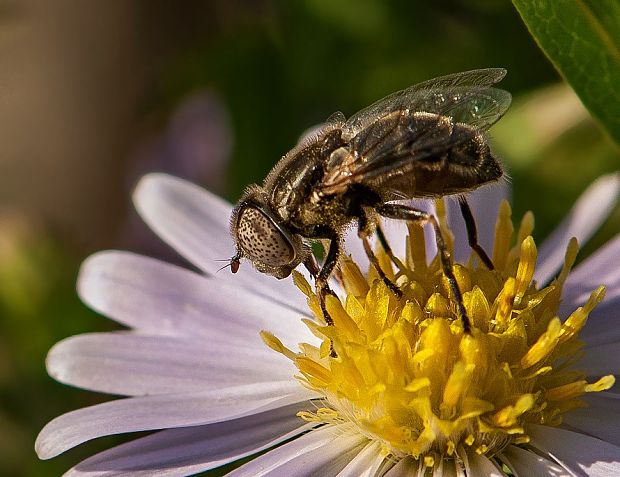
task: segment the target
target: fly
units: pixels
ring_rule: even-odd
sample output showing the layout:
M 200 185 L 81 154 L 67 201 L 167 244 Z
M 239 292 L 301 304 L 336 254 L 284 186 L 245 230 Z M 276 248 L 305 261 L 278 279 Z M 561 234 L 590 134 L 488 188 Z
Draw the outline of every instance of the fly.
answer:
M 379 223 L 381 217 L 429 224 L 433 227 L 443 270 L 456 303 L 456 313 L 466 333 L 471 330 L 461 292 L 452 270 L 452 261 L 437 221 L 433 215 L 398 201 L 415 198 L 438 198 L 456 194 L 466 225 L 469 244 L 485 265 L 492 270 L 493 263 L 478 243 L 475 222 L 464 195 L 483 185 L 500 180 L 504 173 L 499 161 L 491 152 L 484 132 L 500 119 L 510 105 L 511 94 L 493 86 L 505 76 L 507 71 L 498 67 L 457 73 L 429 80 L 389 95 L 347 119 L 340 112 L 333 114 L 317 132 L 292 149 L 274 166 L 262 185 L 249 185 L 231 214 L 231 229 L 238 253 L 230 260 L 231 271 L 236 272 L 242 258 L 249 259 L 257 270 L 281 279 L 289 276 L 294 268 L 303 263 L 313 276 L 326 324 L 334 324 L 325 307 L 326 295 L 332 293 L 327 283 L 342 252 L 343 234 L 348 225 L 355 222 L 366 253 L 381 279 L 398 298 L 402 296 L 400 289 L 384 273 L 372 249 L 369 239 L 375 232 L 389 256 L 393 257 Z M 319 268 L 311 252 L 310 241 L 329 241 L 325 259 Z

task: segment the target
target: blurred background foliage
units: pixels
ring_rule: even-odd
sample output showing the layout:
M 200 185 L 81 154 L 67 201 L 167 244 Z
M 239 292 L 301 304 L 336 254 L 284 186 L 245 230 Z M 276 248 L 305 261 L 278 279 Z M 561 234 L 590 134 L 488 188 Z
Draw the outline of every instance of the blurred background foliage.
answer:
M 538 47 L 515 8 L 508 1 L 486 0 L 391 1 L 317 0 L 197 1 L 134 0 L 129 2 L 62 0 L 0 0 L 0 323 L 0 476 L 56 476 L 86 455 L 109 446 L 113 439 L 90 443 L 50 462 L 38 462 L 32 444 L 39 429 L 55 415 L 106 399 L 61 385 L 46 376 L 43 364 L 48 349 L 59 339 L 82 332 L 113 329 L 115 325 L 91 312 L 76 299 L 74 284 L 80 261 L 99 248 L 124 248 L 178 261 L 137 219 L 129 203 L 132 187 L 143 173 L 156 170 L 176 174 L 201 184 L 234 201 L 246 184 L 261 180 L 273 164 L 295 143 L 302 132 L 340 109 L 347 116 L 390 92 L 431 77 L 469 69 L 501 65 L 510 71 L 502 86 L 514 94 L 514 106 L 490 134 L 511 175 L 516 218 L 531 208 L 537 216 L 536 239 L 543 239 L 561 219 L 577 196 L 600 174 L 618 170 L 619 153 L 611 138 L 619 132 L 596 123 Z M 583 252 L 587 253 L 620 231 L 620 215 L 617 210 Z M 620 84 L 611 71 L 611 86 Z

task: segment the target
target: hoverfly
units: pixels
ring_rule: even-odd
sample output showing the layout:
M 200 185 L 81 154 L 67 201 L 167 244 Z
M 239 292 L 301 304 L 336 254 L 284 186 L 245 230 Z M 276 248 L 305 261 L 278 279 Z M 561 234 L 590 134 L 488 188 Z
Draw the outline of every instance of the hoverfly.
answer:
M 238 252 L 230 261 L 231 270 L 236 273 L 241 258 L 248 258 L 258 271 L 280 278 L 286 277 L 301 263 L 313 274 L 326 324 L 334 324 L 325 307 L 325 299 L 330 290 L 327 282 L 341 254 L 344 230 L 354 221 L 368 257 L 383 281 L 399 298 L 402 292 L 387 278 L 371 248 L 369 237 L 375 232 L 387 253 L 392 254 L 379 224 L 380 217 L 430 224 L 434 230 L 442 268 L 456 302 L 457 315 L 467 333 L 471 327 L 452 268 L 450 255 L 435 217 L 404 203 L 403 199 L 441 197 L 456 194 L 467 228 L 469 244 L 488 268 L 493 269 L 493 264 L 478 243 L 475 223 L 464 194 L 490 182 L 498 181 L 503 175 L 502 167 L 490 149 L 483 132 L 501 118 L 510 105 L 511 94 L 492 86 L 505 76 L 506 69 L 490 68 L 457 73 L 429 80 L 389 95 L 347 119 L 339 112 L 332 115 L 318 132 L 289 151 L 268 174 L 262 186 L 249 185 L 232 213 L 231 228 Z M 326 257 L 319 269 L 309 244 L 311 240 L 329 241 Z

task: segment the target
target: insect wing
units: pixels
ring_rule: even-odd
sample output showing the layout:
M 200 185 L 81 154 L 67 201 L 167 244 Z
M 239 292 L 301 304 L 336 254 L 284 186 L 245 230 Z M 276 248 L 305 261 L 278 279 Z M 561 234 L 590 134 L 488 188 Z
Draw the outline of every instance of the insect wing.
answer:
M 408 89 L 430 89 L 454 86 L 491 86 L 501 81 L 507 73 L 506 69 L 502 68 L 487 68 L 455 73 L 427 80 L 413 86 Z
M 359 183 L 363 183 L 385 175 L 389 175 L 391 171 L 397 170 L 413 162 L 423 160 L 433 156 L 439 157 L 457 144 L 471 139 L 471 133 L 465 129 L 454 130 L 451 124 L 445 121 L 444 117 L 437 115 L 429 115 L 418 122 L 418 127 L 410 128 L 409 124 L 412 119 L 411 115 L 396 113 L 385 117 L 357 135 L 352 142 L 352 148 L 359 159 L 350 167 L 348 180 Z
M 431 97 L 425 97 L 425 107 L 420 111 L 415 109 L 399 109 L 387 112 L 370 123 L 350 140 L 351 146 L 358 163 L 354 174 L 362 174 L 372 167 L 372 163 L 384 160 L 394 160 L 393 167 L 397 167 L 399 159 L 406 160 L 415 160 L 446 149 L 468 139 L 467 135 L 452 133 L 442 120 L 442 117 L 449 117 L 453 123 L 463 123 L 479 130 L 485 130 L 497 121 L 505 112 L 510 104 L 511 98 L 509 93 L 495 88 L 459 87 L 448 93 L 444 91 L 433 91 Z M 421 111 L 433 114 L 436 120 L 430 119 L 430 123 L 421 128 L 415 118 Z M 407 154 L 402 154 L 405 149 Z
M 501 118 L 510 105 L 511 95 L 505 91 L 490 86 L 505 76 L 505 69 L 490 69 L 459 73 L 427 81 L 391 95 L 350 118 L 343 127 L 343 138 L 350 140 L 350 150 L 353 154 L 346 164 L 333 164 L 332 169 L 326 174 L 322 189 L 327 194 L 335 190 L 342 190 L 348 182 L 367 183 L 378 178 L 386 179 L 402 168 L 406 170 L 416 161 L 442 156 L 445 152 L 463 142 L 470 141 L 474 130 L 484 131 Z M 465 124 L 471 128 L 454 127 L 455 123 Z
M 504 114 L 510 106 L 512 97 L 507 91 L 495 88 L 489 88 L 481 89 L 474 87 L 464 87 L 444 94 L 440 93 L 436 95 L 439 99 L 436 110 L 427 111 L 451 117 L 457 123 L 463 123 L 474 127 L 481 130 L 486 130 L 498 121 Z
M 468 138 L 458 131 L 453 131 L 450 122 L 445 122 L 445 117 L 434 114 L 414 113 L 405 115 L 398 110 L 377 120 L 353 138 L 350 144 L 350 151 L 354 154 L 349 154 L 329 164 L 319 190 L 321 194 L 329 195 L 344 190 L 350 183 L 367 184 L 378 178 L 386 179 L 402 167 L 410 167 L 412 163 L 434 155 L 439 156 L 457 142 L 463 141 Z M 411 127 L 411 121 L 417 121 L 417 126 Z
M 352 116 L 346 123 L 343 129 L 345 139 L 350 139 L 379 118 L 398 110 L 423 111 L 449 115 L 451 107 L 458 116 L 459 122 L 464 122 L 481 129 L 486 129 L 499 119 L 508 107 L 511 99 L 509 93 L 489 87 L 500 81 L 506 75 L 506 70 L 499 68 L 491 68 L 457 73 L 428 80 L 387 96 Z

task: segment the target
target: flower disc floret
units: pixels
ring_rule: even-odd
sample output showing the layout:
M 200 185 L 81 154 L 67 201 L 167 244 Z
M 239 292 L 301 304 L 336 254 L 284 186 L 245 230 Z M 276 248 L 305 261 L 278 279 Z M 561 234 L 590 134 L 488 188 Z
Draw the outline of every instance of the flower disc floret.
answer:
M 326 305 L 335 325 L 327 326 L 320 310 L 319 301 L 310 284 L 299 274 L 295 274 L 295 283 L 307 297 L 315 318 L 304 322 L 323 342 L 320 347 L 301 342 L 297 352 L 288 349 L 270 332 L 261 333 L 266 344 L 293 361 L 299 369 L 299 382 L 325 396 L 317 409 L 300 412 L 299 416 L 308 421 L 324 424 L 350 422 L 364 435 L 380 444 L 384 454 L 397 458 L 412 456 L 431 468 L 437 460 L 452 456 L 462 448 L 492 457 L 508 445 L 528 442 L 527 424 L 560 425 L 564 413 L 584 405 L 580 398 L 586 393 L 609 389 L 615 383 L 612 375 L 589 384 L 575 366 L 582 344 L 577 338 L 590 312 L 604 297 L 604 286 L 594 290 L 583 307 L 577 309 L 562 323 L 558 315 L 562 287 L 575 260 L 578 247 L 575 239 L 569 244 L 563 269 L 554 281 L 540 289 L 533 280 L 537 256 L 536 246 L 532 237 L 533 215 L 525 214 L 515 238 L 509 204 L 505 201 L 500 208 L 492 257 L 495 269 L 489 270 L 473 255 L 467 264 L 455 264 L 453 269 L 473 328 L 471 334 L 464 332 L 460 320 L 456 319 L 456 306 L 437 256 L 427 262 L 423 231 L 418 225 L 409 226 L 406 258 L 395 265 L 383 250 L 377 250 L 383 270 L 399 285 L 403 295 L 399 300 L 385 285 L 371 267 L 366 276 L 350 258 L 341 259 L 338 276 L 346 297 L 342 300 L 328 295 Z M 443 210 L 439 203 L 440 224 L 450 246 L 452 241 Z

